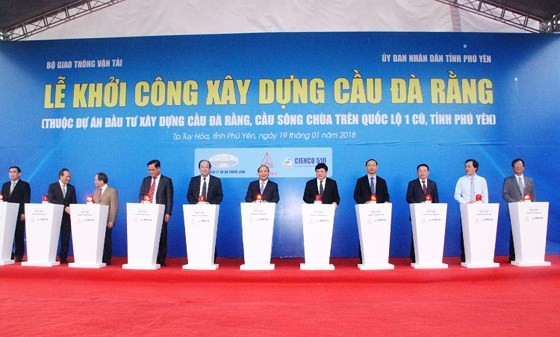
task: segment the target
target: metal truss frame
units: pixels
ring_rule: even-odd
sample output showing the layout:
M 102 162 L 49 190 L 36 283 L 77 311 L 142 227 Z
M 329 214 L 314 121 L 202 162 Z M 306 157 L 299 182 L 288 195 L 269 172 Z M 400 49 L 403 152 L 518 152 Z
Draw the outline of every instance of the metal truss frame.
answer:
M 543 31 L 551 33 L 560 33 L 560 13 L 559 13 L 555 15 L 548 21 L 543 23 L 542 27 Z
M 558 32 L 560 27 L 560 15 L 556 16 L 550 20 L 556 24 L 549 23 L 542 20 L 529 14 L 514 10 L 505 6 L 494 3 L 490 3 L 483 0 L 434 0 L 446 4 L 480 15 L 520 29 L 535 33 L 547 33 Z
M 75 19 L 102 9 L 126 0 L 81 0 L 70 4 L 12 26 L 1 32 L 0 40 L 11 41 L 20 40 Z

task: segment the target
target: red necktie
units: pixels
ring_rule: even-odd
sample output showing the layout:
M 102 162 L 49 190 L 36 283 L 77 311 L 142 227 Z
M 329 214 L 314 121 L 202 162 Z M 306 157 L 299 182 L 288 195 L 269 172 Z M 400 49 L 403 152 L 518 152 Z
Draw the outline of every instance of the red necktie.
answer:
M 422 184 L 423 188 L 423 192 L 426 196 L 427 193 L 427 189 L 425 181 L 423 179 Z
M 148 195 L 150 202 L 154 201 L 153 200 L 154 193 L 155 191 L 156 179 L 153 178 L 152 181 L 152 183 L 149 190 Z
M 100 203 L 102 198 L 103 190 L 104 189 L 99 189 L 99 196 L 98 203 Z

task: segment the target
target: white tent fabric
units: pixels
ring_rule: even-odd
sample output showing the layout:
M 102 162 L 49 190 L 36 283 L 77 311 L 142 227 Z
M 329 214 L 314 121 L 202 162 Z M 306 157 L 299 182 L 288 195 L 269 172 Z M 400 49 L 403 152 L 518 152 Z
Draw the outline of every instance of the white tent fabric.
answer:
M 525 32 L 517 28 L 432 0 L 224 0 L 127 0 L 107 8 L 68 22 L 30 37 L 35 40 L 106 37 L 242 33 L 274 32 L 383 31 L 463 32 Z

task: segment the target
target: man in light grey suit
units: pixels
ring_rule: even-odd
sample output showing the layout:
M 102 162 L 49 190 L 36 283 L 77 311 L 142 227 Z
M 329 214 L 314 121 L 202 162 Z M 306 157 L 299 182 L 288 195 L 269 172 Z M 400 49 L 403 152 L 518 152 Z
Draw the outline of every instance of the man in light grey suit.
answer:
M 514 175 L 505 178 L 504 181 L 502 195 L 504 200 L 509 203 L 514 202 L 520 202 L 524 201 L 524 196 L 529 195 L 532 202 L 536 201 L 536 198 L 533 179 L 523 175 L 524 169 L 524 162 L 521 158 L 517 158 L 512 161 L 512 166 Z M 512 234 L 510 232 L 510 254 L 509 261 L 515 261 L 515 253 Z
M 93 199 L 94 203 L 105 205 L 109 205 L 108 212 L 107 226 L 106 229 L 102 262 L 111 265 L 112 251 L 112 230 L 115 224 L 118 211 L 118 193 L 116 189 L 108 185 L 108 177 L 104 172 L 100 172 L 95 175 L 94 182 L 96 189 L 94 192 Z

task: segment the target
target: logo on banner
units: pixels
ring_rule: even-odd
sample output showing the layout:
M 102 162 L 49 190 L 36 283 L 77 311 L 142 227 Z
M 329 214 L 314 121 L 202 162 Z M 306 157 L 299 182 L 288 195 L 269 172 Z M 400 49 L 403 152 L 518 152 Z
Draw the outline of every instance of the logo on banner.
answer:
M 274 164 L 271 157 L 270 158 L 269 152 L 266 152 L 264 157 L 262 161 L 261 160 L 261 165 L 265 165 L 270 169 L 274 168 Z
M 292 159 L 291 161 L 290 157 L 288 157 L 284 159 L 282 163 L 283 167 L 287 168 L 291 168 L 292 166 Z
M 217 168 L 227 168 L 232 167 L 238 164 L 239 160 L 238 157 L 232 154 L 222 153 L 211 156 L 209 159 L 213 166 Z

